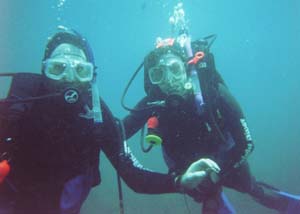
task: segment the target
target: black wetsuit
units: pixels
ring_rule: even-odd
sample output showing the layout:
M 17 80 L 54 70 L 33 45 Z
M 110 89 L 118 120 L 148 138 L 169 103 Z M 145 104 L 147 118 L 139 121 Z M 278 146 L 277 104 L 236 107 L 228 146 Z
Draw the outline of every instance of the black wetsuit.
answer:
M 6 138 L 12 138 L 14 142 L 10 154 L 11 171 L 5 182 L 0 187 L 0 211 L 3 211 L 5 206 L 14 207 L 16 213 L 23 213 L 24 209 L 30 213 L 59 213 L 62 205 L 61 198 L 66 184 L 74 178 L 81 176 L 85 177 L 86 195 L 81 197 L 76 213 L 78 212 L 91 187 L 100 183 L 99 160 L 99 154 L 102 150 L 130 188 L 137 192 L 150 194 L 176 192 L 172 176 L 151 172 L 141 166 L 123 143 L 119 128 L 108 107 L 101 100 L 103 123 L 95 124 L 92 118 L 85 114 L 87 105 L 91 108 L 91 95 L 87 93 L 82 95 L 80 101 L 76 104 L 66 104 L 61 96 L 40 99 L 29 102 L 0 102 L 0 114 L 1 124 L 0 129 L 1 149 Z M 46 95 L 50 92 L 43 88 L 44 80 L 40 75 L 28 74 L 21 74 L 14 77 L 8 99 L 13 100 L 21 100 L 26 98 Z
M 197 201 L 202 202 L 214 197 L 220 192 L 222 186 L 233 188 L 241 192 L 248 193 L 254 197 L 263 204 L 273 209 L 284 210 L 287 204 L 287 200 L 279 200 L 280 196 L 264 185 L 257 183 L 251 174 L 246 159 L 253 149 L 252 139 L 244 117 L 240 107 L 225 85 L 219 82 L 216 95 L 213 99 L 213 104 L 210 105 L 211 109 L 206 108 L 204 114 L 197 113 L 193 96 L 187 98 L 184 102 L 174 106 L 148 108 L 150 103 L 156 101 L 146 97 L 139 102 L 135 108 L 136 110 L 145 109 L 140 111 L 133 111 L 123 119 L 128 139 L 146 123 L 148 118 L 154 115 L 158 118 L 159 124 L 156 131 L 162 139 L 162 148 L 165 161 L 169 168 L 170 172 L 181 173 L 185 171 L 190 163 L 201 158 L 209 158 L 217 162 L 221 169 L 220 178 L 220 182 L 215 185 L 207 179 L 198 191 L 195 190 L 188 193 Z

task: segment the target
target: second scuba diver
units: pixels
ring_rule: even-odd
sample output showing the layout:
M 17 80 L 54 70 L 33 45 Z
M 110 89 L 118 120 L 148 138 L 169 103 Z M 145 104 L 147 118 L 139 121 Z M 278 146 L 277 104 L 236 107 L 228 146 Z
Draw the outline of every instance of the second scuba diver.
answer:
M 300 197 L 283 192 L 265 183 L 256 181 L 251 173 L 247 158 L 254 148 L 251 135 L 244 115 L 238 103 L 231 93 L 215 67 L 213 55 L 209 49 L 214 37 L 209 37 L 192 42 L 191 47 L 194 54 L 191 58 L 185 47 L 180 44 L 180 40 L 176 39 L 161 40 L 157 47 L 144 58 L 144 88 L 147 95 L 132 109 L 127 108 L 131 113 L 123 119 L 128 139 L 147 123 L 148 127 L 148 132 L 146 136 L 146 141 L 150 142 L 151 146 L 155 144 L 161 144 L 164 159 L 170 173 L 179 174 L 183 173 L 192 162 L 200 158 L 207 158 L 216 162 L 221 168 L 219 175 L 212 171 L 206 174 L 206 178 L 196 189 L 185 192 L 199 202 L 203 202 L 203 213 L 225 214 L 236 213 L 222 191 L 223 186 L 251 195 L 257 202 L 271 209 L 277 210 L 282 214 L 300 214 Z M 145 152 L 150 149 L 144 148 Z

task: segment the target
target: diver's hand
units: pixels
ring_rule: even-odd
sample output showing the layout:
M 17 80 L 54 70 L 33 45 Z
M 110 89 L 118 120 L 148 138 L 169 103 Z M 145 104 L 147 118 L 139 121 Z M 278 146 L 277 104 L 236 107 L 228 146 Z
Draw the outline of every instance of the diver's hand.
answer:
M 199 159 L 199 160 L 191 164 L 187 170 L 184 174 L 175 178 L 175 182 L 179 185 L 180 189 L 186 190 L 190 190 L 196 188 L 203 180 L 206 176 L 210 176 L 211 180 L 215 183 L 218 179 L 218 174 L 220 170 L 220 168 L 217 163 L 210 159 Z

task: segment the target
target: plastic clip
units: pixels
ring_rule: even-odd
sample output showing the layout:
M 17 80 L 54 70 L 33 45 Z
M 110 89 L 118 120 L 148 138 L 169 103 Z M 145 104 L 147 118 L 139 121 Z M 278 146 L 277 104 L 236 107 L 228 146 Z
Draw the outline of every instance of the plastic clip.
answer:
M 200 51 L 196 53 L 192 59 L 188 61 L 188 64 L 192 64 L 196 65 L 197 64 L 199 60 L 203 59 L 205 55 L 204 52 Z

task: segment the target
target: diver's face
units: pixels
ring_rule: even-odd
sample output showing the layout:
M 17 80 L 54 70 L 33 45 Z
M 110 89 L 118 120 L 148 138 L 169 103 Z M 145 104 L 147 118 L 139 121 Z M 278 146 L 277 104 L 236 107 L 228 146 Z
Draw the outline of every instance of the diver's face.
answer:
M 152 67 L 149 71 L 149 77 L 152 84 L 158 85 L 162 92 L 168 95 L 174 94 L 184 96 L 187 92 L 187 91 L 184 87 L 187 81 L 187 76 L 185 66 L 182 60 L 174 54 L 169 53 L 164 55 L 163 55 L 159 61 L 156 66 Z
M 89 82 L 93 79 L 93 75 L 94 67 L 92 63 L 87 62 L 86 56 L 82 50 L 75 46 L 70 44 L 61 44 L 52 53 L 50 58 L 43 62 L 44 64 L 44 72 L 46 76 L 50 79 L 58 81 L 62 83 L 84 83 Z

